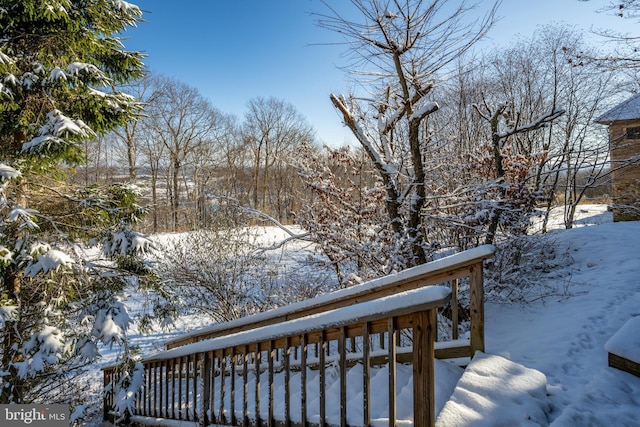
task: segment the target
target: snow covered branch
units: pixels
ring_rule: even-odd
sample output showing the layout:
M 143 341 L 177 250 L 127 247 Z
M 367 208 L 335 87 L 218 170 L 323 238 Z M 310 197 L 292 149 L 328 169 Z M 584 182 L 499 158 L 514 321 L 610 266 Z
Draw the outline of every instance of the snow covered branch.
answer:
M 297 240 L 310 241 L 309 238 L 310 233 L 307 232 L 299 233 L 290 228 L 266 213 L 250 208 L 242 208 L 243 211 L 249 214 L 260 218 L 269 222 L 285 232 L 288 236 L 288 237 L 265 248 L 259 248 L 259 252 L 263 252 L 280 249 L 290 242 Z
M 503 139 L 516 134 L 529 132 L 534 130 L 539 129 L 544 127 L 564 114 L 566 112 L 562 109 L 555 109 L 541 115 L 532 121 L 524 125 L 520 125 L 516 123 L 512 126 L 508 126 L 504 131 L 499 133 L 499 137 Z

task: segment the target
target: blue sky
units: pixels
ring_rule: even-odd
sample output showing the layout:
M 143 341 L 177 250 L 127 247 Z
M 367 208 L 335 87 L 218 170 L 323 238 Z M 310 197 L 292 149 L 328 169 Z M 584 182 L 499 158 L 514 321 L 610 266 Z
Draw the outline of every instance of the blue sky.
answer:
M 345 65 L 344 46 L 326 45 L 338 40 L 337 35 L 317 26 L 311 12 L 324 12 L 324 7 L 319 0 L 184 0 L 180 2 L 165 0 L 129 0 L 145 11 L 145 22 L 127 32 L 125 44 L 129 50 L 143 50 L 148 56 L 145 61 L 152 71 L 171 76 L 199 89 L 219 110 L 242 118 L 249 100 L 256 97 L 274 97 L 291 102 L 316 130 L 320 141 L 337 146 L 353 140 L 329 101 L 329 93 L 349 92 L 349 82 L 338 66 Z M 482 45 L 507 45 L 521 35 L 529 38 L 539 25 L 562 22 L 584 28 L 619 28 L 625 31 L 640 32 L 640 23 L 623 20 L 595 12 L 610 0 L 504 0 L 498 14 L 501 18 Z M 347 0 L 333 0 L 334 4 L 345 5 Z

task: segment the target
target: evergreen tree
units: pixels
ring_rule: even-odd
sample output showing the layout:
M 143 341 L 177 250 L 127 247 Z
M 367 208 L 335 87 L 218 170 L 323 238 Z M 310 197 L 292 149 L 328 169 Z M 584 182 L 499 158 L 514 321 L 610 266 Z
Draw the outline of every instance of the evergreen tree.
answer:
M 135 203 L 135 189 L 126 186 L 72 188 L 65 176 L 84 160 L 83 143 L 132 120 L 141 107 L 135 99 L 118 90 L 118 86 L 141 77 L 143 73 L 142 54 L 126 51 L 119 37 L 126 29 L 140 21 L 142 14 L 137 6 L 118 0 L 0 0 L 0 328 L 0 403 L 69 401 L 69 384 L 59 387 L 83 366 L 99 357 L 99 342 L 110 344 L 124 342 L 130 320 L 120 297 L 126 282 L 124 268 L 133 267 L 139 272 L 146 272 L 132 255 L 144 247 L 146 240 L 130 228 L 144 211 Z M 79 241 L 89 238 L 103 243 L 103 254 L 118 263 L 88 262 Z

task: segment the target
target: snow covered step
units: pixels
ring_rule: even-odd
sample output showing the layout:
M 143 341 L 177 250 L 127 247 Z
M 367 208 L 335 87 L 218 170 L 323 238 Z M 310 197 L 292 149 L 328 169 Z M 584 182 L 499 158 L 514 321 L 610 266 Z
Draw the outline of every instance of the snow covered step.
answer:
M 441 427 L 488 426 L 548 426 L 547 414 L 551 411 L 551 405 L 546 392 L 547 383 L 546 376 L 540 372 L 523 366 L 496 355 L 491 355 L 477 352 L 459 381 L 451 397 L 438 416 L 436 426 Z
M 640 332 L 640 316 L 629 319 L 605 344 L 605 349 L 608 353 L 608 362 L 609 366 L 625 371 L 640 377 Z

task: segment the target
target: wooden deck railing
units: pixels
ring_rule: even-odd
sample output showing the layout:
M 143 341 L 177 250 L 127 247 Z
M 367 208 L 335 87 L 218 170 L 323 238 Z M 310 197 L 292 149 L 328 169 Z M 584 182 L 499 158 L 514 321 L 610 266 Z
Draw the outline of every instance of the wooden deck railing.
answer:
M 389 426 L 396 426 L 396 363 L 411 363 L 413 375 L 413 426 L 433 426 L 435 422 L 434 393 L 434 357 L 463 357 L 484 350 L 483 261 L 493 255 L 493 246 L 483 246 L 424 265 L 313 299 L 205 329 L 168 343 L 166 351 L 144 359 L 145 384 L 138 394 L 132 420 L 141 424 L 194 426 L 221 425 L 289 426 L 370 425 L 372 402 L 387 401 Z M 362 366 L 361 400 L 362 417 L 355 420 L 348 414 L 347 369 L 357 363 Z M 458 340 L 457 301 L 460 290 L 468 291 L 470 326 L 469 340 Z M 451 308 L 452 342 L 435 343 L 437 333 L 436 311 L 448 303 Z M 388 370 L 387 391 L 371 390 L 370 371 L 375 365 L 386 365 Z M 327 406 L 327 369 L 337 370 L 339 405 Z M 118 373 L 116 367 L 104 368 L 105 385 L 116 383 Z M 114 407 L 113 394 L 105 393 L 105 419 Z M 315 413 L 309 412 L 310 394 L 314 396 Z M 275 381 L 283 388 L 276 397 Z M 296 375 L 297 387 L 292 386 L 292 375 Z M 310 391 L 310 384 L 317 384 L 317 391 Z

